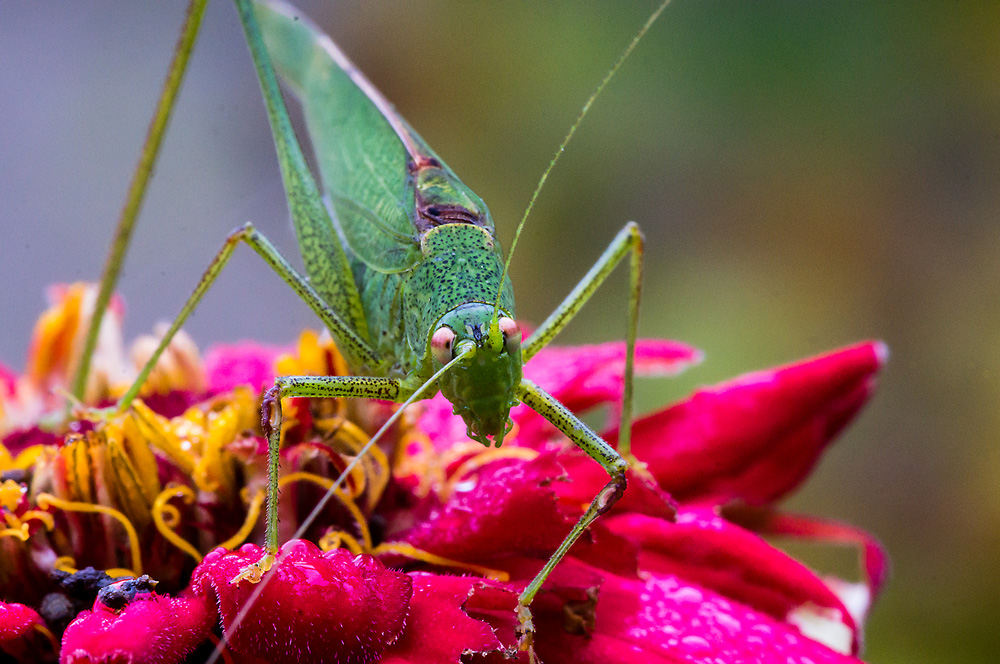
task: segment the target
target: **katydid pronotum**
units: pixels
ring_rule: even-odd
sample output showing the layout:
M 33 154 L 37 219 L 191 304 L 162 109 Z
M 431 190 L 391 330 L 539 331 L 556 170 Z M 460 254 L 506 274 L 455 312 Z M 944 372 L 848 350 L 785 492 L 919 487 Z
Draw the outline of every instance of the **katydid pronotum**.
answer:
M 518 597 L 521 648 L 530 649 L 533 627 L 529 606 L 547 577 L 582 533 L 624 493 L 628 465 L 632 382 L 642 264 L 642 236 L 635 222 L 626 224 L 584 278 L 523 344 L 515 313 L 508 264 L 528 212 L 522 219 L 505 262 L 487 206 L 447 166 L 324 34 L 286 5 L 235 0 L 264 96 L 294 226 L 308 277 L 301 276 L 250 223 L 232 233 L 118 408 L 127 409 L 160 355 L 224 267 L 241 241 L 253 248 L 316 313 L 336 340 L 353 376 L 280 376 L 264 397 L 262 425 L 269 442 L 269 479 L 264 558 L 242 572 L 233 582 L 264 582 L 278 550 L 277 499 L 282 396 L 375 398 L 396 402 L 401 406 L 383 430 L 412 402 L 442 392 L 464 419 L 470 439 L 499 447 L 511 425 L 509 410 L 520 401 L 537 411 L 606 470 L 610 478 L 542 569 Z M 618 452 L 555 399 L 522 375 L 522 365 L 550 342 L 627 255 L 630 259 L 625 378 Z M 301 101 L 325 196 L 315 182 L 293 132 L 271 61 Z M 665 0 L 651 16 L 588 101 L 557 152 L 557 159 L 593 100 L 667 4 Z M 536 197 L 555 158 L 535 191 Z

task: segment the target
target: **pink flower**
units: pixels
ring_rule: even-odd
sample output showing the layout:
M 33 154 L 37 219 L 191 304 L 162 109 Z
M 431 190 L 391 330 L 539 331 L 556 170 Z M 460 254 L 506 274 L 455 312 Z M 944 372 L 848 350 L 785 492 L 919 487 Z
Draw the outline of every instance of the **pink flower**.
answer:
M 291 356 L 249 343 L 208 352 L 203 365 L 193 347 L 177 350 L 156 391 L 124 415 L 80 409 L 79 419 L 54 432 L 24 425 L 12 387 L 3 391 L 0 501 L 6 522 L 0 541 L 0 604 L 0 650 L 19 658 L 50 635 L 62 662 L 201 662 L 217 648 L 231 661 L 455 663 L 476 653 L 486 662 L 528 657 L 516 651 L 516 596 L 562 540 L 607 477 L 601 469 L 535 413 L 521 406 L 513 411 L 515 429 L 498 450 L 467 441 L 464 425 L 440 396 L 429 401 L 358 467 L 306 537 L 286 542 L 273 569 L 260 583 L 232 582 L 243 567 L 260 558 L 261 548 L 243 541 L 259 538 L 265 446 L 258 429 L 259 391 L 279 373 L 342 373 L 346 368 L 330 341 L 306 333 Z M 887 558 L 874 538 L 849 526 L 781 512 L 775 503 L 802 483 L 826 447 L 869 398 L 886 350 L 878 343 L 867 343 L 697 391 L 689 398 L 634 422 L 632 452 L 646 467 L 630 469 L 627 494 L 570 551 L 533 602 L 536 652 L 544 662 L 857 662 L 865 617 L 886 577 Z M 377 403 L 298 399 L 287 402 L 280 515 L 285 540 L 391 409 Z M 610 406 L 608 440 L 615 441 L 616 410 L 622 389 L 623 343 L 545 350 L 526 366 L 526 374 L 575 411 Z M 859 546 L 863 557 L 862 580 L 855 582 L 820 575 L 768 543 L 765 534 Z M 673 374 L 701 359 L 698 351 L 670 341 L 641 341 L 637 350 L 637 373 Z M 54 352 L 39 341 L 33 350 L 49 358 Z

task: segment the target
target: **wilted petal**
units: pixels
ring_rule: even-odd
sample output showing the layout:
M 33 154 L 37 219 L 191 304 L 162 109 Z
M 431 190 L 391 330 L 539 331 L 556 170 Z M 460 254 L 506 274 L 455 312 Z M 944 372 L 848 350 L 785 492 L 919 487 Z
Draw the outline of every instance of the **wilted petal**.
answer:
M 846 638 L 833 645 L 856 653 L 858 645 L 858 627 L 853 617 L 836 593 L 811 570 L 769 544 L 757 535 L 731 523 L 707 509 L 681 510 L 675 523 L 638 515 L 625 515 L 609 518 L 605 524 L 608 529 L 639 547 L 639 568 L 646 573 L 673 575 L 718 593 L 783 621 L 806 607 L 813 607 L 840 625 L 838 635 Z
M 231 583 L 243 567 L 260 560 L 264 550 L 255 545 L 244 545 L 237 553 L 218 549 L 209 554 L 195 571 L 191 589 L 197 595 L 213 598 L 218 602 L 222 625 L 229 637 L 229 645 L 238 654 L 273 661 L 348 663 L 372 662 L 401 635 L 408 612 L 412 586 L 409 576 L 388 569 L 376 559 L 366 555 L 354 556 L 344 549 L 323 552 L 307 541 L 293 540 L 283 546 L 272 572 L 259 584 L 245 582 Z M 247 610 L 242 622 L 234 628 L 233 624 L 241 610 Z M 259 595 L 251 604 L 250 597 L 262 587 Z
M 874 377 L 887 358 L 884 344 L 868 342 L 780 368 L 745 375 L 735 380 L 695 392 L 690 398 L 656 414 L 637 420 L 633 429 L 633 452 L 643 461 L 665 490 L 681 502 L 723 503 L 739 498 L 751 504 L 765 504 L 775 501 L 799 485 L 812 468 L 826 446 L 866 403 L 874 387 Z
M 502 646 L 489 624 L 469 616 L 465 609 L 466 604 L 482 581 L 474 578 L 412 573 L 413 594 L 410 604 L 410 613 L 403 636 L 387 650 L 379 664 L 460 664 L 464 653 L 474 652 L 479 653 L 501 650 Z M 512 607 L 504 606 L 505 610 L 513 613 Z
M 208 638 L 215 619 L 214 605 L 205 597 L 165 597 L 153 592 L 146 576 L 115 583 L 101 590 L 92 611 L 84 611 L 68 626 L 64 634 L 60 660 L 61 664 L 170 664 L 183 661 L 197 646 Z

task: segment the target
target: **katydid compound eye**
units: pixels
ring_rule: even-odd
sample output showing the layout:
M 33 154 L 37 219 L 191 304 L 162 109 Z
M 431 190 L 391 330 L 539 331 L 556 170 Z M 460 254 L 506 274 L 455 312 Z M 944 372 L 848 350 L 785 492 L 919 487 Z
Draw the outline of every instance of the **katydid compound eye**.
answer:
M 450 327 L 442 326 L 435 331 L 431 339 L 431 350 L 434 357 L 440 364 L 446 364 L 453 359 L 453 350 L 456 334 Z
M 499 328 L 503 334 L 505 350 L 509 353 L 514 353 L 520 348 L 522 337 L 521 331 L 516 321 L 508 317 L 501 317 L 498 322 Z

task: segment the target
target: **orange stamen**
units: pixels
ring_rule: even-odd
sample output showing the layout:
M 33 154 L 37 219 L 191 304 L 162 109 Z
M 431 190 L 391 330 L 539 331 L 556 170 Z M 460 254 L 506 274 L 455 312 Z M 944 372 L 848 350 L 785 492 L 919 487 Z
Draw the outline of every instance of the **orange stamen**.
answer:
M 37 496 L 37 505 L 43 509 L 50 506 L 70 512 L 97 513 L 112 517 L 120 522 L 126 531 L 129 541 L 134 570 L 128 570 L 127 574 L 138 576 L 142 574 L 141 551 L 139 545 L 138 536 L 132 524 L 120 511 L 106 506 L 80 502 L 64 500 L 47 493 L 42 493 Z M 113 576 L 110 570 L 105 570 L 108 574 Z
M 248 508 L 248 512 L 243 524 L 236 534 L 219 545 L 227 549 L 232 550 L 244 542 L 250 534 L 259 516 L 264 499 L 264 494 L 263 490 L 259 490 L 250 502 Z
M 339 488 L 335 488 L 334 494 L 353 516 L 356 522 L 362 537 L 364 550 L 370 550 L 373 545 L 367 521 L 354 501 Z M 333 480 L 309 472 L 296 472 L 283 477 L 279 482 L 279 488 L 296 481 L 310 481 L 328 490 L 335 484 Z
M 470 571 L 495 581 L 504 582 L 509 580 L 509 574 L 504 571 L 445 558 L 417 548 L 402 542 L 382 543 L 372 551 L 372 555 L 377 555 L 385 553 L 392 553 L 433 565 Z
M 153 520 L 157 529 L 166 539 L 200 563 L 203 557 L 192 544 L 180 536 L 173 530 L 178 524 L 180 520 L 180 514 L 176 507 L 171 505 L 167 502 L 174 498 L 182 498 L 187 505 L 193 504 L 195 496 L 193 491 L 187 486 L 172 486 L 161 491 L 154 501 L 151 511 Z

